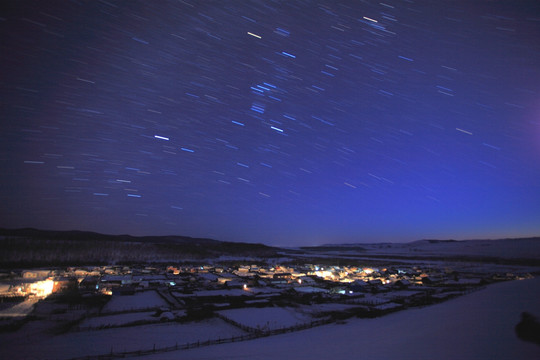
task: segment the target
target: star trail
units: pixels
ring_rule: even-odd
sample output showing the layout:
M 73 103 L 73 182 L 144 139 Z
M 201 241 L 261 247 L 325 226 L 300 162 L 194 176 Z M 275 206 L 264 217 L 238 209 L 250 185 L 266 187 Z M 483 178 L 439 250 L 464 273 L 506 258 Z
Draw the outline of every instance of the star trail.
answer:
M 2 128 L 0 136 L 1 198 L 0 227 L 30 227 L 61 230 L 87 230 L 112 234 L 151 235 L 180 235 L 281 245 L 305 245 L 352 242 L 409 241 L 424 238 L 458 239 L 530 236 L 540 234 L 540 5 L 535 1 L 179 1 L 11 1 L 0 11 Z

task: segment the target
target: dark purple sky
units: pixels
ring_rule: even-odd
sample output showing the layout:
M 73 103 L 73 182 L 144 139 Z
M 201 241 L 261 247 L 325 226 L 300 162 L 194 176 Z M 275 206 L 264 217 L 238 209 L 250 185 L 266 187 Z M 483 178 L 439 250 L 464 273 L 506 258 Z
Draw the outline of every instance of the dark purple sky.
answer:
M 153 235 L 173 234 L 283 245 L 353 242 L 404 241 L 426 238 L 478 238 L 540 235 L 540 3 L 533 1 L 182 1 L 11 1 L 3 6 L 0 18 L 1 119 L 0 148 L 0 227 L 88 230 L 112 234 Z

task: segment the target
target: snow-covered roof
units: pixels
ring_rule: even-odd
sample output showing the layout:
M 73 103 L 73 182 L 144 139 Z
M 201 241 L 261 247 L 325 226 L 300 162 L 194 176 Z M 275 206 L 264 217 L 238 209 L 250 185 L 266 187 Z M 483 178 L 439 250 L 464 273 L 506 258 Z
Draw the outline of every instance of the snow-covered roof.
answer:
M 381 304 L 373 307 L 373 309 L 381 311 L 386 310 L 390 310 L 397 309 L 403 307 L 403 305 L 395 303 L 390 302 L 390 303 Z
M 294 289 L 296 292 L 303 293 L 326 293 L 329 291 L 326 289 L 317 287 L 307 286 L 302 286 L 298 287 L 294 287 Z

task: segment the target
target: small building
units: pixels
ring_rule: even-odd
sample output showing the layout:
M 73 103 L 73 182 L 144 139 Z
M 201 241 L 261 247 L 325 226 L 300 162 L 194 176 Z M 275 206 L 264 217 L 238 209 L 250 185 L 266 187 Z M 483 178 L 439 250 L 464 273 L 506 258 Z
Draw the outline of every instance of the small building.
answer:
M 226 282 L 226 284 L 227 288 L 232 289 L 244 289 L 245 286 L 247 286 L 246 282 L 238 280 L 233 280 Z
M 100 280 L 99 276 L 87 276 L 79 282 L 79 289 L 84 292 L 94 292 L 98 290 L 99 288 L 99 280 Z
M 292 274 L 287 272 L 283 272 L 281 273 L 276 273 L 273 275 L 273 279 L 287 279 L 287 280 L 292 278 Z
M 323 288 L 308 286 L 302 287 L 304 286 L 300 287 L 295 287 L 294 290 L 295 291 L 298 293 L 310 294 L 321 293 L 329 293 L 329 290 Z
M 351 291 L 354 293 L 362 293 L 367 292 L 369 288 L 369 284 L 366 282 L 362 280 L 355 280 L 354 282 L 350 283 L 349 287 L 348 287 L 350 292 Z
M 237 276 L 232 274 L 223 272 L 218 276 L 217 281 L 220 284 L 225 284 L 238 278 Z
M 50 276 L 51 272 L 50 270 L 41 270 L 37 269 L 39 270 L 26 270 L 22 271 L 22 277 L 25 279 L 44 279 Z
M 392 285 L 395 287 L 399 289 L 404 289 L 410 286 L 411 285 L 410 281 L 409 281 L 405 279 L 401 279 L 397 281 Z
M 70 287 L 75 288 L 77 287 L 77 281 L 75 278 L 71 277 L 59 277 L 54 279 L 54 281 L 52 291 L 53 293 L 57 292 L 64 291 L 70 288 Z
M 316 281 L 311 277 L 306 276 L 302 276 L 297 279 L 299 285 L 302 285 L 311 286 L 316 284 Z

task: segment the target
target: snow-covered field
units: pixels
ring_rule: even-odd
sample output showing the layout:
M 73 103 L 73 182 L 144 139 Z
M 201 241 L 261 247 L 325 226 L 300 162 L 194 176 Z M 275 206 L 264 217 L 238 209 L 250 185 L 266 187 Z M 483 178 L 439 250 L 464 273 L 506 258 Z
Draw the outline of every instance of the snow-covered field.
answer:
M 326 325 L 305 330 L 251 340 L 155 354 L 144 358 L 153 359 L 267 359 L 284 358 L 307 359 L 346 359 L 362 357 L 373 360 L 380 359 L 540 359 L 540 346 L 522 341 L 515 334 L 514 327 L 520 320 L 520 312 L 527 311 L 540 318 L 540 278 L 529 280 L 515 281 L 493 284 L 484 289 L 432 306 L 410 309 L 373 319 L 350 318 L 346 323 Z M 182 324 L 173 322 L 89 331 L 76 331 L 56 335 L 45 327 L 54 327 L 54 321 L 40 321 L 30 322 L 14 333 L 0 333 L 0 342 L 2 346 L 2 359 L 67 359 L 75 357 L 132 351 L 156 349 L 210 340 L 226 339 L 247 334 L 240 329 L 217 318 L 209 320 Z M 278 329 L 312 321 L 312 311 L 345 310 L 350 305 L 328 304 L 322 308 L 302 307 L 294 308 L 252 308 L 221 311 L 223 315 L 239 323 L 256 328 Z M 118 314 L 87 319 L 88 322 L 120 323 L 150 316 L 150 312 Z
M 108 303 L 104 307 L 102 311 L 104 313 L 138 310 L 149 309 L 153 308 L 166 307 L 168 306 L 167 302 L 154 291 L 153 290 L 136 293 L 130 296 L 114 295 Z
M 251 340 L 202 347 L 154 354 L 143 358 L 152 360 L 163 359 L 201 360 L 206 359 L 269 359 L 284 358 L 307 359 L 462 359 L 540 359 L 540 346 L 519 340 L 513 330 L 524 310 L 540 318 L 540 278 L 530 280 L 505 282 L 489 285 L 484 289 L 432 306 L 408 309 L 373 319 L 351 318 L 345 322 Z M 57 334 L 57 330 L 71 317 L 77 320 L 80 310 L 67 309 L 65 304 L 46 303 L 38 303 L 33 314 L 41 320 L 30 321 L 17 331 L 0 333 L 0 359 L 64 359 L 124 352 L 155 349 L 242 336 L 248 333 L 218 318 L 190 323 L 169 322 L 94 330 L 76 331 L 77 325 L 67 333 Z M 480 274 L 539 272 L 532 262 L 524 264 L 511 262 L 501 264 L 461 260 L 461 256 L 448 263 L 438 255 L 515 257 L 540 258 L 540 242 L 526 239 L 518 245 L 506 239 L 499 243 L 471 242 L 434 242 L 424 241 L 408 244 L 393 244 L 387 248 L 366 245 L 367 250 L 354 258 L 378 254 L 408 256 L 398 261 L 426 267 L 432 266 Z M 254 329 L 273 330 L 306 324 L 319 319 L 320 312 L 343 311 L 368 304 L 385 308 L 403 305 L 394 303 L 401 297 L 414 297 L 418 293 L 410 290 L 367 294 L 354 304 L 324 304 L 283 308 L 277 307 L 233 309 L 219 311 L 220 315 L 237 323 Z M 102 316 L 88 318 L 79 324 L 79 329 L 126 325 L 134 322 L 155 320 L 156 309 L 170 306 L 154 289 L 128 296 L 114 295 L 102 310 Z M 250 296 L 245 304 L 272 303 L 265 299 L 283 290 L 268 287 L 241 289 L 199 290 L 192 294 L 173 293 L 184 301 L 222 296 L 227 303 L 218 305 L 229 305 L 229 299 Z M 27 312 L 33 304 L 23 303 L 10 311 L 18 314 Z M 183 309 L 166 315 L 177 318 L 186 314 Z M 450 292 L 436 295 L 442 298 L 459 294 Z M 343 257 L 353 255 L 346 251 L 338 251 Z M 460 281 L 472 281 L 464 278 Z
M 451 242 L 422 240 L 403 245 L 402 251 L 416 253 L 421 256 L 424 253 L 437 255 L 441 254 L 452 255 L 485 256 L 505 258 L 527 258 L 531 259 L 540 258 L 540 239 L 518 239 L 486 240 L 453 241 Z M 398 244 L 392 244 L 397 249 Z
M 0 311 L 0 318 L 5 317 L 23 317 L 27 315 L 32 311 L 33 307 L 38 301 L 40 299 L 34 298 L 28 299 L 20 303 L 16 303 L 16 304 L 10 307 L 4 309 Z
M 245 308 L 220 311 L 219 314 L 235 322 L 255 329 L 268 330 L 272 330 L 290 327 L 303 324 L 310 323 L 312 320 L 311 316 L 299 312 L 293 308 L 268 307 L 266 308 Z
M 380 318 L 370 319 L 353 319 L 342 325 L 333 324 L 296 332 L 237 343 L 232 343 L 149 356 L 144 358 L 153 360 L 179 358 L 184 360 L 271 359 L 356 359 L 360 358 L 373 360 L 382 359 L 446 359 L 450 360 L 477 359 L 540 359 L 540 346 L 520 340 L 514 332 L 514 327 L 520 320 L 520 312 L 527 311 L 540 318 L 540 278 L 530 280 L 516 281 L 494 284 L 482 290 L 436 305 L 397 312 Z
M 451 241 L 423 240 L 406 243 L 359 244 L 339 245 L 343 249 L 329 252 L 325 254 L 358 255 L 368 255 L 408 256 L 412 257 L 423 256 L 458 256 L 481 257 L 513 258 L 532 259 L 540 258 L 540 239 L 536 238 L 522 239 L 482 240 Z
M 157 319 L 152 315 L 155 315 L 155 312 L 140 312 L 130 313 L 111 315 L 92 317 L 85 319 L 79 326 L 80 329 L 87 329 L 103 327 L 108 326 L 118 326 L 125 325 L 136 322 L 141 321 L 151 321 Z
M 16 333 L 8 333 L 0 334 L 0 342 L 2 346 L 2 359 L 66 359 L 91 355 L 98 355 L 116 352 L 147 350 L 152 349 L 154 345 L 158 348 L 167 347 L 200 341 L 229 338 L 246 333 L 220 319 L 215 318 L 210 320 L 183 324 L 169 323 L 90 331 L 71 332 L 63 335 L 37 335 L 31 339 Z
M 97 329 L 104 327 L 114 327 L 140 324 L 146 322 L 158 322 L 163 317 L 157 316 L 155 311 L 151 311 L 149 312 L 133 312 L 109 315 L 90 317 L 84 320 L 78 325 L 78 329 L 85 330 Z M 166 312 L 173 318 L 180 318 L 185 316 L 186 312 L 183 310 L 176 310 L 171 312 Z
M 344 304 L 336 303 L 326 303 L 322 304 L 315 304 L 307 306 L 307 305 L 300 307 L 297 311 L 304 313 L 310 314 L 314 316 L 317 316 L 322 313 L 335 312 L 341 312 L 357 308 L 359 306 L 353 305 Z

